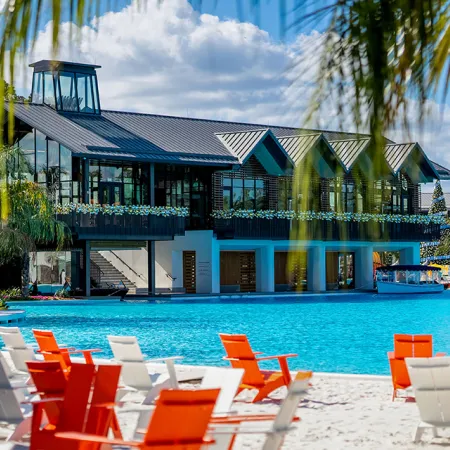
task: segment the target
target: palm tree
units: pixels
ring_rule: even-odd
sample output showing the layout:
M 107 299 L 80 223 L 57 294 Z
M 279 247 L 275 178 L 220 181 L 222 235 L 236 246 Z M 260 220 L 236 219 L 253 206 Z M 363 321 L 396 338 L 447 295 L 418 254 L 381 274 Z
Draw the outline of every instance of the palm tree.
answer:
M 16 259 L 20 254 L 21 262 L 22 296 L 28 296 L 30 260 L 30 253 L 36 250 L 37 245 L 49 244 L 56 245 L 57 250 L 64 248 L 71 241 L 71 235 L 67 225 L 57 220 L 52 202 L 47 193 L 46 189 L 33 182 L 27 181 L 20 176 L 15 180 L 9 179 L 1 189 L 6 189 L 1 198 L 8 197 L 9 213 L 7 219 L 0 221 L 0 264 L 6 264 Z M 19 160 L 23 159 L 19 150 L 11 147 L 7 147 L 0 151 L 0 162 L 5 158 Z M 1 165 L 8 166 L 8 164 Z

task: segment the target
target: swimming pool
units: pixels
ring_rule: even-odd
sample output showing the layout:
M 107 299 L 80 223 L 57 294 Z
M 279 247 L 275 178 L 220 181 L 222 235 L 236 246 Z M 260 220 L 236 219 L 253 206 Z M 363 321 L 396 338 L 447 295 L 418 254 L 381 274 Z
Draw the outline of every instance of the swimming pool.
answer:
M 327 372 L 389 374 L 386 352 L 393 348 L 393 333 L 433 333 L 435 351 L 450 351 L 450 291 L 445 293 L 411 297 L 362 294 L 246 299 L 197 302 L 131 303 L 95 300 L 69 303 L 50 302 L 34 303 L 17 303 L 12 307 L 25 309 L 28 318 L 22 327 L 26 339 L 33 342 L 31 328 L 52 329 L 60 342 L 81 348 L 103 348 L 102 357 L 112 357 L 106 338 L 107 334 L 136 335 L 144 352 L 150 357 L 183 355 L 185 364 L 228 365 L 221 359 L 224 353 L 218 336 L 218 332 L 247 334 L 254 349 L 268 354 L 298 353 L 299 357 L 289 361 L 292 368 Z M 277 368 L 276 361 L 264 362 L 264 368 Z

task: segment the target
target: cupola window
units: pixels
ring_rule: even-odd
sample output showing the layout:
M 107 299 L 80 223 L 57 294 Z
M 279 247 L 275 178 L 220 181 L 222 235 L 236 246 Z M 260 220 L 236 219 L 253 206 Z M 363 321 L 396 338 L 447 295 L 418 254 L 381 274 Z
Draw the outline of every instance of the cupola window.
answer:
M 34 69 L 32 95 L 32 103 L 45 104 L 62 112 L 73 112 L 91 114 L 99 114 L 101 113 L 98 91 L 97 77 L 95 69 L 99 67 L 90 65 L 70 63 L 58 61 L 46 61 L 40 61 L 31 65 Z

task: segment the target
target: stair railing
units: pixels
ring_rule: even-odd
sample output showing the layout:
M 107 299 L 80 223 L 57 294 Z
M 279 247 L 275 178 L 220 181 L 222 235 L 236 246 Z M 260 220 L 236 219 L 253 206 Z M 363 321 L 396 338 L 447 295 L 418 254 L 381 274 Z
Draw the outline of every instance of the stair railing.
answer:
M 132 272 L 137 276 L 143 280 L 143 281 L 148 282 L 147 278 L 137 272 L 128 264 L 119 256 L 113 251 L 111 251 L 109 252 L 113 255 L 123 264 Z
M 98 265 L 91 259 L 90 260 L 91 278 L 95 280 L 95 281 L 99 286 L 101 283 L 101 276 L 105 274 L 104 273 Z

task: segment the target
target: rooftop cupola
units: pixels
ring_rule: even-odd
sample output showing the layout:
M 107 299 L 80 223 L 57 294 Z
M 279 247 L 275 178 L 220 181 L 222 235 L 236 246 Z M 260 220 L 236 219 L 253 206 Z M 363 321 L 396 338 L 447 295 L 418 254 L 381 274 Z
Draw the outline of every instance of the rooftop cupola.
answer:
M 34 68 L 32 88 L 32 103 L 45 104 L 61 112 L 66 112 L 92 114 L 101 114 L 96 69 L 102 67 L 97 65 L 84 64 L 60 61 L 42 60 L 29 65 Z

